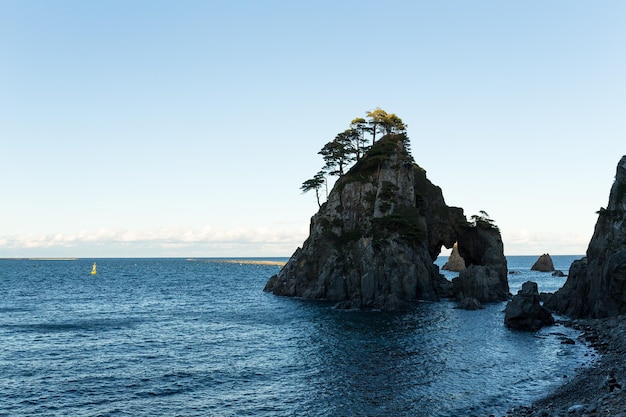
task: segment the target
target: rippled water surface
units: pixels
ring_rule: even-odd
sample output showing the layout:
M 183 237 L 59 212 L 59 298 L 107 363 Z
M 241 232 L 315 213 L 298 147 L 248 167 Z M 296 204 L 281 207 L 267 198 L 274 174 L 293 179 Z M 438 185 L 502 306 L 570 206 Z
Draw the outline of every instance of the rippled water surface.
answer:
M 266 280 L 279 269 L 270 265 L 233 264 L 181 259 L 98 259 L 98 275 L 90 275 L 92 260 L 67 261 L 31 260 L 0 260 L 0 416 L 48 415 L 53 416 L 303 416 L 430 416 L 503 414 L 509 407 L 530 402 L 555 387 L 593 357 L 585 346 L 561 344 L 562 336 L 577 337 L 575 332 L 561 326 L 546 328 L 536 334 L 506 330 L 502 323 L 505 303 L 492 304 L 479 311 L 458 311 L 451 302 L 418 303 L 405 313 L 338 311 L 328 304 L 273 296 L 262 292 Z M 511 291 L 515 293 L 528 278 L 539 283 L 540 291 L 555 291 L 566 279 L 529 271 L 535 257 L 509 257 Z M 574 257 L 553 257 L 557 268 L 566 272 Z

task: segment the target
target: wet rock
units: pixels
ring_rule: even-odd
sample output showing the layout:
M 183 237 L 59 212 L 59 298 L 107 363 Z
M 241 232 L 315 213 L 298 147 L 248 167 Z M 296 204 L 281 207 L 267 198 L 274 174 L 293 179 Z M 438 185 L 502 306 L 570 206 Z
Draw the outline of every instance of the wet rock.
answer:
M 567 411 L 568 413 L 573 414 L 582 413 L 585 407 L 581 404 L 575 404 L 577 405 L 570 406 Z
M 541 306 L 537 284 L 531 281 L 527 281 L 507 305 L 505 311 L 504 323 L 507 327 L 520 330 L 535 331 L 540 329 L 541 327 L 554 324 L 554 319 L 548 310 Z
M 481 302 L 489 302 L 504 301 L 509 299 L 509 289 L 505 274 L 503 279 L 502 275 L 496 270 L 490 266 L 476 265 L 471 265 L 460 273 L 459 277 L 452 279 L 454 291 L 457 300 L 462 300 L 468 298 L 474 298 Z
M 560 270 L 555 270 L 552 274 L 552 276 L 559 277 L 565 277 L 566 275 Z
M 456 308 L 468 310 L 473 310 L 484 309 L 485 307 L 475 298 L 465 298 L 461 300 Z
M 438 280 L 437 283 L 437 290 L 440 297 L 445 298 L 453 298 L 454 296 L 453 286 L 452 282 L 447 280 L 443 275 L 440 275 Z
M 581 319 L 564 322 L 568 326 L 583 332 L 584 339 L 602 355 L 601 360 L 593 362 L 591 367 L 582 369 L 575 377 L 560 387 L 556 391 L 537 401 L 530 407 L 521 410 L 516 408 L 507 413 L 507 417 L 523 417 L 544 415 L 548 417 L 575 415 L 626 417 L 626 392 L 614 385 L 611 392 L 611 386 L 616 383 L 623 387 L 626 379 L 626 316 L 618 316 L 613 318 L 593 319 Z M 584 405 L 584 410 L 571 414 L 566 411 L 574 405 Z
M 612 392 L 617 389 L 621 390 L 622 388 L 621 384 L 617 381 L 614 370 L 611 370 L 608 377 L 607 378 L 607 384 L 610 392 Z
M 540 292 L 540 301 L 543 303 L 545 303 L 546 300 L 552 296 L 553 296 L 553 293 Z

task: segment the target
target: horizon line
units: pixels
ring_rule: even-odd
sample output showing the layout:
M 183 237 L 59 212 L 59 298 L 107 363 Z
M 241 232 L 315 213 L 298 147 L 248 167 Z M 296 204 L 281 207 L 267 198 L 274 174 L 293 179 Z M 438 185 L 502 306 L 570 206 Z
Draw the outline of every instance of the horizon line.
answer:
M 183 259 L 191 261 L 199 259 L 199 260 L 212 259 L 218 260 L 220 259 L 229 260 L 264 259 L 276 259 L 291 258 L 291 256 L 277 256 L 272 256 L 96 256 L 92 257 L 86 256 L 79 257 L 69 256 L 52 257 L 48 256 L 26 256 L 4 257 L 0 257 L 0 260 L 38 260 L 43 261 L 47 260 L 54 261 L 74 261 L 88 259 Z M 547 254 L 550 256 L 586 257 L 586 254 Z M 505 253 L 504 257 L 519 257 L 542 256 L 535 254 L 522 254 L 506 255 Z M 450 255 L 439 255 L 439 257 L 447 257 Z

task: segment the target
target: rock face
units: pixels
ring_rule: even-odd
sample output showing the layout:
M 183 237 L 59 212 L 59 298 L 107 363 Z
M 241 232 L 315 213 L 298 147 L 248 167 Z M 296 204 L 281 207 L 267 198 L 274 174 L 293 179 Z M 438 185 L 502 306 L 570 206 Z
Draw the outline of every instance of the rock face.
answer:
M 443 265 L 442 269 L 455 272 L 460 272 L 466 268 L 465 264 L 465 260 L 459 255 L 458 249 L 458 245 L 456 242 L 453 247 L 449 258 L 447 262 Z
M 503 254 L 503 244 L 499 230 L 479 221 L 475 226 L 460 226 L 458 236 L 459 252 L 469 266 L 460 273 L 459 277 L 452 280 L 455 297 L 459 300 L 466 298 L 475 298 L 481 302 L 506 301 L 510 296 L 508 284 L 506 259 Z
M 615 180 L 611 189 L 607 208 L 600 210 L 594 232 L 587 250 L 587 256 L 572 263 L 566 284 L 544 303 L 547 307 L 573 317 L 587 317 L 598 318 L 609 317 L 626 314 L 626 156 L 623 156 L 618 164 Z
M 527 281 L 518 292 L 506 306 L 504 322 L 507 327 L 522 330 L 534 331 L 538 330 L 543 326 L 554 324 L 554 319 L 548 310 L 541 306 L 537 284 L 535 282 Z
M 472 265 L 460 273 L 460 277 L 452 279 L 454 294 L 458 301 L 467 298 L 474 298 L 481 302 L 506 301 L 510 295 L 508 288 L 508 280 L 506 287 L 501 277 L 494 268 L 480 265 Z
M 438 267 L 433 263 L 439 254 L 442 246 L 451 247 L 461 236 L 465 236 L 467 242 L 482 242 L 479 231 L 467 223 L 462 209 L 446 206 L 441 190 L 427 179 L 425 171 L 415 164 L 406 150 L 406 135 L 388 135 L 378 141 L 362 159 L 337 181 L 326 202 L 311 219 L 310 234 L 302 248 L 298 248 L 280 272 L 269 279 L 264 290 L 279 295 L 334 301 L 343 308 L 370 308 L 393 310 L 402 308 L 405 302 L 416 300 L 435 300 L 450 295 L 450 283 L 439 274 Z M 486 256 L 487 247 L 467 247 L 466 252 L 476 254 L 472 261 L 492 258 L 492 254 Z M 507 264 L 502 252 L 498 261 Z M 506 282 L 506 266 L 503 276 Z M 461 253 L 463 244 L 459 243 Z
M 531 268 L 531 270 L 535 271 L 544 272 L 551 272 L 555 270 L 553 262 L 549 254 L 545 253 L 547 254 L 542 254 Z

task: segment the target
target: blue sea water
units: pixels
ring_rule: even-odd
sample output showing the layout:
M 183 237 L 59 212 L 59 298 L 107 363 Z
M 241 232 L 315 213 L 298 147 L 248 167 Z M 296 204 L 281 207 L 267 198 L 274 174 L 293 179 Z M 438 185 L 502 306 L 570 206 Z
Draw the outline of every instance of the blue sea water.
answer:
M 502 415 L 512 406 L 527 404 L 557 387 L 594 359 L 594 353 L 582 343 L 560 344 L 563 336 L 575 339 L 578 333 L 561 325 L 542 329 L 537 334 L 507 330 L 503 324 L 504 303 L 494 303 L 479 311 L 456 310 L 450 301 L 417 303 L 403 313 L 338 311 L 329 304 L 274 296 L 261 291 L 268 278 L 279 271 L 278 266 L 211 262 L 207 260 L 165 259 L 97 259 L 98 275 L 90 275 L 92 259 L 76 260 L 0 260 L 0 416 L 439 416 Z M 555 291 L 565 280 L 529 270 L 536 257 L 508 257 L 511 291 L 515 294 L 525 280 L 538 281 L 540 291 Z M 557 268 L 566 273 L 574 257 L 552 256 Z

